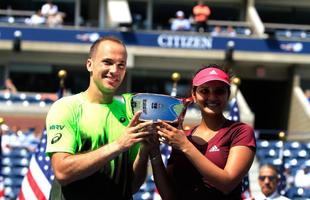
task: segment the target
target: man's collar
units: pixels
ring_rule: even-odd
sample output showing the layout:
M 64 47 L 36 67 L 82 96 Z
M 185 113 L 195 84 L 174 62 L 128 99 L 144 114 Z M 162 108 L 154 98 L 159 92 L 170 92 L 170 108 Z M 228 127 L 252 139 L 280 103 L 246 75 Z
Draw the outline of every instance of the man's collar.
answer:
M 268 197 L 266 196 L 267 199 L 273 199 L 279 196 L 280 196 L 276 190 L 274 193 L 273 193 L 269 196 Z

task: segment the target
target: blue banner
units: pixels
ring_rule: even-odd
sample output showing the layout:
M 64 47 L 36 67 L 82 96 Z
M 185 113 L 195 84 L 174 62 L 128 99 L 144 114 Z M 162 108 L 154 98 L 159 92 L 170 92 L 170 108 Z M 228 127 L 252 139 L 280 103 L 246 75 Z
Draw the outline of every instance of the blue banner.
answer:
M 22 40 L 27 41 L 55 42 L 70 43 L 92 43 L 101 36 L 112 35 L 122 39 L 127 45 L 151 47 L 165 48 L 184 49 L 215 50 L 226 50 L 228 41 L 233 41 L 235 44 L 235 51 L 242 51 L 263 52 L 280 53 L 305 54 L 310 54 L 310 42 L 303 41 L 285 40 L 258 38 L 225 37 L 213 37 L 208 34 L 168 32 L 170 31 L 162 32 L 129 32 L 107 31 L 101 31 L 97 29 L 73 29 L 28 27 L 18 27 L 0 26 L 0 40 L 12 40 L 14 37 L 14 32 L 19 31 L 22 35 Z

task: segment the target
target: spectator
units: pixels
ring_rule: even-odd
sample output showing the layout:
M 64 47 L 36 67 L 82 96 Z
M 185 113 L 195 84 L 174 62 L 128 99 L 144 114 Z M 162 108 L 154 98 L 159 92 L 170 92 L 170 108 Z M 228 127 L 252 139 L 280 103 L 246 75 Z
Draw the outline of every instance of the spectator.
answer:
M 28 149 L 25 140 L 26 142 L 26 137 L 23 132 L 20 128 L 19 126 L 13 126 L 6 132 L 8 133 L 4 135 L 2 139 L 2 148 L 5 149 L 23 148 L 24 148 Z
M 48 17 L 46 22 L 49 27 L 55 27 L 60 26 L 62 25 L 64 20 L 63 20 L 65 16 L 65 14 L 63 13 L 58 12 L 58 13 L 51 15 Z
M 230 37 L 235 37 L 237 33 L 236 32 L 234 28 L 230 25 L 228 26 L 227 26 L 225 34 L 226 35 Z
M 260 188 L 262 193 L 254 198 L 256 200 L 267 200 L 265 199 L 272 200 L 288 200 L 288 198 L 283 196 L 278 193 L 277 188 L 278 184 L 280 180 L 280 176 L 278 171 L 276 167 L 270 164 L 266 164 L 260 167 L 258 180 Z
M 63 24 L 63 20 L 65 16 L 65 14 L 58 11 L 58 6 L 54 4 L 53 4 L 52 0 L 47 0 L 45 4 L 41 7 L 41 11 L 42 15 L 46 18 L 46 22 L 49 27 L 53 27 L 58 26 Z
M 220 35 L 222 30 L 221 31 L 221 26 L 217 25 L 218 26 L 215 26 L 211 33 L 211 36 L 219 36 Z
M 3 90 L 4 92 L 15 93 L 17 92 L 17 88 L 15 86 L 13 82 L 10 78 L 7 78 L 4 83 L 4 88 Z
M 28 151 L 33 152 L 35 151 L 37 146 L 40 142 L 41 136 L 42 136 L 41 131 L 37 128 L 33 128 L 35 129 L 29 129 L 29 131 L 25 133 L 25 137 L 26 137 L 25 141 Z
M 45 23 L 46 22 L 46 18 L 42 15 L 40 8 L 39 10 L 36 10 L 38 11 L 34 13 L 31 17 L 26 20 L 26 23 L 30 25 L 40 25 Z
M 293 174 L 292 173 L 290 166 L 289 166 L 287 167 L 286 167 L 284 172 L 283 172 L 285 176 L 286 180 L 286 189 L 288 189 L 293 186 L 294 186 L 294 180 L 295 178 Z
M 294 182 L 296 187 L 310 188 L 310 172 L 309 170 L 310 166 L 304 165 L 303 165 L 300 170 L 297 171 Z
M 58 13 L 58 6 L 54 4 L 53 4 L 52 0 L 47 0 L 45 4 L 41 7 L 41 11 L 42 15 L 46 17 L 47 18 L 52 15 L 54 15 Z
M 174 31 L 189 31 L 191 28 L 191 24 L 189 20 L 185 18 L 184 13 L 184 12 L 180 10 L 176 12 L 176 18 L 173 19 L 171 25 L 171 30 Z
M 195 21 L 196 31 L 199 32 L 207 32 L 208 30 L 208 21 L 210 14 L 211 16 L 211 11 L 209 7 L 203 3 L 205 2 L 201 0 L 199 0 L 197 3 L 197 5 L 193 7 L 194 23 Z

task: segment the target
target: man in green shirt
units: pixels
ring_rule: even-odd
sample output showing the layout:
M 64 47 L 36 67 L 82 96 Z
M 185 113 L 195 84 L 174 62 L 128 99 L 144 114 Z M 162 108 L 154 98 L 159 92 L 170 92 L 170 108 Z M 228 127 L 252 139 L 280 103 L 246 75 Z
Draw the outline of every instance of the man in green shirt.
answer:
M 93 199 L 108 199 L 119 200 L 132 199 L 132 194 L 136 192 L 144 181 L 146 176 L 147 168 L 148 154 L 152 145 L 146 145 L 148 138 L 152 135 L 147 131 L 147 127 L 151 126 L 153 122 L 139 122 L 140 113 L 135 114 L 130 120 L 129 118 L 130 114 L 126 112 L 126 98 L 124 103 L 114 98 L 114 94 L 122 82 L 126 72 L 126 67 L 127 53 L 125 45 L 119 40 L 113 37 L 103 37 L 96 41 L 91 47 L 88 60 L 87 58 L 86 67 L 90 75 L 90 80 L 88 89 L 81 93 L 71 96 L 65 97 L 55 102 L 51 108 L 47 116 L 46 123 L 48 138 L 46 152 L 50 155 L 55 178 L 51 191 L 51 199 Z

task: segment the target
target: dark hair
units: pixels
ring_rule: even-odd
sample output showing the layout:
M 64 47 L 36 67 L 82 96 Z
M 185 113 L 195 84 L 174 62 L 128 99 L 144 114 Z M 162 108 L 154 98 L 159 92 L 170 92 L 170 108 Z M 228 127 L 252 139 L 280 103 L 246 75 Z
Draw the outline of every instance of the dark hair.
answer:
M 126 47 L 124 43 L 119 39 L 113 36 L 104 36 L 106 37 L 102 37 L 98 39 L 91 45 L 89 53 L 89 58 L 91 58 L 95 53 L 100 43 L 106 41 L 110 41 L 115 42 L 122 45 L 126 50 Z

